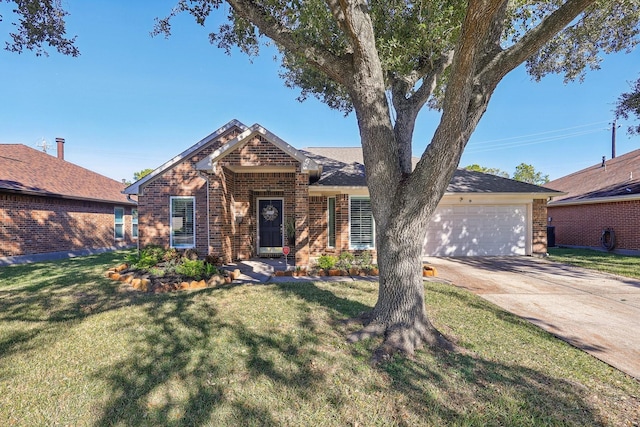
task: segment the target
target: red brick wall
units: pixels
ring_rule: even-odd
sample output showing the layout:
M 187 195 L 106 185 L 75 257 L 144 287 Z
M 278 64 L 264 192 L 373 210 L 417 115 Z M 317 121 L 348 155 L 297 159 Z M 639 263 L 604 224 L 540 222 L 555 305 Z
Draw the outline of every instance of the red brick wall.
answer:
M 548 224 L 555 227 L 556 244 L 561 245 L 595 247 L 601 247 L 600 239 L 604 228 L 611 228 L 615 231 L 616 243 L 616 249 L 640 250 L 640 200 L 568 206 L 548 206 L 548 215 L 553 220 Z
M 198 172 L 195 167 L 196 163 L 210 154 L 224 142 L 237 134 L 232 133 L 183 161 L 144 187 L 144 195 L 139 198 L 140 246 L 151 244 L 169 247 L 169 213 L 170 196 L 196 196 L 196 250 L 202 255 L 210 253 L 221 256 L 226 263 L 239 258 L 246 259 L 256 255 L 256 202 L 258 197 L 275 197 L 284 199 L 285 219 L 299 212 L 299 228 L 296 238 L 300 240 L 291 251 L 303 257 L 305 252 L 306 215 L 301 211 L 307 206 L 295 208 L 296 197 L 301 198 L 307 197 L 308 175 L 300 173 L 299 162 L 277 147 L 260 137 L 256 137 L 219 160 L 214 173 Z M 231 168 L 277 166 L 291 167 L 291 172 L 265 172 L 255 173 L 233 172 Z M 241 215 L 243 219 L 241 223 L 236 222 L 236 217 Z M 207 196 L 209 200 L 209 209 L 207 205 Z
M 117 205 L 106 203 L 93 202 L 4 193 L 0 193 L 0 257 L 5 257 L 87 249 L 95 249 L 129 245 L 134 242 L 131 236 L 131 206 Z M 114 237 L 114 206 L 125 207 L 125 216 L 124 220 L 125 238 L 117 241 Z
M 338 256 L 343 252 L 350 252 L 356 255 L 364 251 L 360 250 L 349 250 L 349 196 L 344 194 L 335 194 L 336 202 L 336 243 L 334 248 L 327 247 L 328 241 L 328 230 L 327 226 L 328 216 L 328 197 L 334 196 L 315 196 L 309 197 L 309 224 L 310 258 L 315 259 L 324 254 L 330 254 Z M 376 250 L 369 250 L 373 257 L 375 260 L 376 254 Z
M 195 168 L 195 163 L 211 151 L 207 150 L 208 152 L 197 155 L 179 164 L 144 187 L 144 194 L 139 197 L 139 235 L 141 247 L 153 244 L 168 248 L 170 244 L 170 201 L 172 196 L 195 196 L 195 248 L 199 254 L 208 254 L 209 245 L 209 238 L 207 226 L 207 182 L 198 172 Z
M 535 254 L 546 254 L 547 250 L 547 203 L 546 199 L 536 199 L 533 201 L 532 212 L 532 252 Z
M 312 256 L 318 256 L 331 250 L 327 246 L 328 241 L 327 214 L 328 204 L 326 196 L 313 196 L 309 198 L 309 230 L 310 252 Z

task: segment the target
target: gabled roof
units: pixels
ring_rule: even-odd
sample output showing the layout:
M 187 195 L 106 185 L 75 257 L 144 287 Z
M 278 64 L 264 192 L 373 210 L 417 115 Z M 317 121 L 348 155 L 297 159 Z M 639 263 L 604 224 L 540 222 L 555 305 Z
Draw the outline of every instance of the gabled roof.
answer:
M 242 131 L 238 136 L 226 142 L 217 149 L 210 155 L 199 161 L 196 165 L 197 170 L 211 170 L 216 162 L 244 144 L 258 134 L 300 162 L 302 170 L 310 172 L 312 174 L 320 174 L 320 168 L 318 164 L 262 126 L 258 124 L 248 127 L 239 121 L 234 119 L 159 167 L 149 174 L 131 185 L 123 191 L 127 194 L 138 194 L 141 187 L 185 159 L 190 157 L 210 144 L 218 139 L 230 130 L 236 128 Z
M 366 187 L 365 171 L 361 147 L 312 147 L 300 150 L 323 166 L 323 171 L 319 180 L 311 185 L 318 186 L 359 187 Z M 447 189 L 446 193 L 503 193 L 508 194 L 515 193 L 538 194 L 542 196 L 556 196 L 562 193 L 551 189 L 489 174 L 461 169 L 457 169 Z M 414 157 L 413 161 L 414 167 L 419 159 Z
M 624 200 L 640 198 L 640 150 L 636 150 L 620 156 L 594 165 L 550 182 L 546 185 L 551 188 L 568 193 L 566 195 L 556 198 L 550 205 L 604 202 L 619 199 Z
M 215 131 L 184 151 L 163 164 L 149 174 L 132 184 L 124 190 L 124 194 L 138 194 L 141 186 L 152 180 L 174 166 L 178 163 L 196 153 L 235 127 L 243 131 L 249 129 L 244 124 L 234 118 L 226 124 Z
M 259 135 L 269 142 L 301 163 L 301 171 L 316 175 L 320 175 L 320 167 L 315 161 L 280 138 L 257 123 L 247 128 L 235 138 L 225 143 L 211 154 L 197 163 L 195 167 L 199 170 L 211 170 L 216 162 L 235 150 L 248 142 L 257 135 Z
M 0 144 L 0 191 L 84 200 L 107 202 L 130 205 L 136 204 L 123 195 L 124 184 L 74 164 L 21 144 Z

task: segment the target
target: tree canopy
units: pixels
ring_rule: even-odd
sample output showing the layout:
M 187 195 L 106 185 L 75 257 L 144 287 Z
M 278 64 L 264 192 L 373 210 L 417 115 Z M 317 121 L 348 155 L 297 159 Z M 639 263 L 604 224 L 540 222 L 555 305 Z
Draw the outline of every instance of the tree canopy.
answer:
M 501 170 L 498 168 L 493 168 L 482 166 L 478 164 L 474 164 L 466 166 L 465 167 L 466 170 L 480 172 L 494 175 L 499 176 L 506 178 L 509 178 L 509 173 Z
M 544 175 L 540 172 L 535 170 L 534 166 L 528 164 L 522 163 L 517 165 L 514 173 L 512 179 L 519 181 L 537 185 L 543 185 L 549 182 L 549 175 Z
M 529 164 L 521 163 L 516 167 L 512 177 L 511 178 L 518 181 L 525 182 L 537 185 L 543 185 L 549 182 L 549 178 L 548 175 L 544 175 L 540 172 L 536 171 L 534 166 Z M 500 176 L 506 178 L 510 178 L 510 174 L 497 168 L 493 168 L 482 166 L 477 164 L 473 164 L 465 167 L 466 170 L 475 171 Z
M 153 172 L 153 169 L 147 168 L 140 171 L 134 172 L 133 176 L 134 180 L 134 181 L 138 181 L 152 172 Z
M 626 119 L 633 118 L 638 121 L 635 125 L 630 125 L 628 128 L 628 133 L 633 134 L 640 134 L 640 77 L 631 86 L 631 90 L 621 94 L 617 101 L 615 113 L 617 118 L 622 118 Z
M 62 5 L 61 0 L 0 0 L 0 3 L 4 1 L 15 5 L 13 12 L 17 18 L 17 22 L 13 22 L 15 29 L 10 35 L 12 42 L 5 42 L 5 49 L 12 52 L 22 53 L 24 49 L 33 51 L 37 55 L 48 55 L 47 46 L 53 48 L 63 55 L 77 56 L 81 53 L 75 45 L 76 37 L 67 38 L 65 18 L 68 14 Z M 0 14 L 0 22 L 4 17 Z

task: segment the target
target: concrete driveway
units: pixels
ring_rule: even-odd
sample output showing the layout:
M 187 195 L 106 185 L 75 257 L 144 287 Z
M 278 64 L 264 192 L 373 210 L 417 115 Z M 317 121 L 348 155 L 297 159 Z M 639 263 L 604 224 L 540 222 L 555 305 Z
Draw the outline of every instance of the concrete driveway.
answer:
M 640 281 L 564 265 L 533 257 L 487 257 L 483 258 L 429 258 L 425 261 L 437 268 L 438 277 L 470 291 L 514 314 L 526 319 L 571 344 L 587 352 L 624 372 L 640 380 Z

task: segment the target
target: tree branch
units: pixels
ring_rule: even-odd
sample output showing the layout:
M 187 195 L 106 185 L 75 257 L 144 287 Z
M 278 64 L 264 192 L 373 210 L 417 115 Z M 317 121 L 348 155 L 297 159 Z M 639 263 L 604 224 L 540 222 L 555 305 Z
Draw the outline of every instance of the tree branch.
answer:
M 550 15 L 543 19 L 541 23 L 525 35 L 515 44 L 509 48 L 498 53 L 478 74 L 478 79 L 482 81 L 488 81 L 497 84 L 506 74 L 516 68 L 525 61 L 568 25 L 587 8 L 595 3 L 597 0 L 568 0 Z
M 237 14 L 258 27 L 260 31 L 285 49 L 307 59 L 311 64 L 326 74 L 332 79 L 342 84 L 346 83 L 353 71 L 352 63 L 345 57 L 338 57 L 327 51 L 307 44 L 295 38 L 290 30 L 273 19 L 270 14 L 254 2 L 246 0 L 227 0 L 227 2 L 234 10 Z
M 437 81 L 447 67 L 451 65 L 454 52 L 450 51 L 444 54 L 431 66 L 425 68 L 422 75 L 422 82 L 416 91 L 408 96 L 418 80 L 415 76 L 401 77 L 391 77 L 391 83 L 392 101 L 397 115 L 394 130 L 399 150 L 400 166 L 404 174 L 410 174 L 413 168 L 412 161 L 412 144 L 415 125 L 418 114 L 437 86 Z

